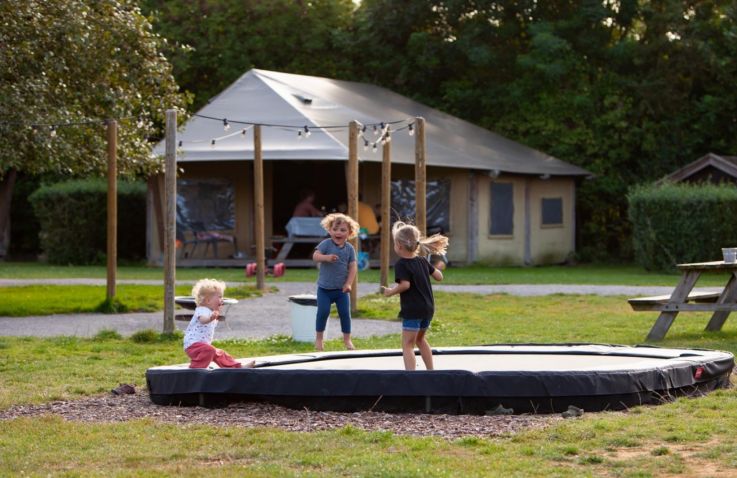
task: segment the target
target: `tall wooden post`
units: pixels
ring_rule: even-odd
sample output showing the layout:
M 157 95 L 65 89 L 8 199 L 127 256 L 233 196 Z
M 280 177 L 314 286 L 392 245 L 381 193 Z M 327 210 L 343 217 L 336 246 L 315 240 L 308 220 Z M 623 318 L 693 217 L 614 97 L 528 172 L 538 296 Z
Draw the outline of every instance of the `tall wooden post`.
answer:
M 256 258 L 257 264 L 256 285 L 259 290 L 265 290 L 265 245 L 264 210 L 264 179 L 261 134 L 261 125 L 254 125 L 254 199 Z
M 380 285 L 386 287 L 388 284 L 389 262 L 392 242 L 391 231 L 390 205 L 391 201 L 391 142 L 385 142 L 382 149 L 382 165 L 381 188 L 381 231 L 380 254 Z
M 358 122 L 354 120 L 349 123 L 349 146 L 348 169 L 347 188 L 348 214 L 352 219 L 358 220 L 358 190 L 359 186 L 358 173 L 358 136 L 359 126 Z M 356 312 L 358 307 L 358 296 L 357 292 L 358 284 L 358 274 L 353 283 L 350 295 L 352 312 Z M 354 238 L 351 242 L 356 250 L 358 250 L 358 238 Z
M 421 117 L 417 117 L 415 123 L 415 197 L 416 204 L 415 219 L 415 223 L 421 234 L 426 235 L 427 229 L 426 210 L 426 159 L 425 136 L 425 120 Z
M 164 282 L 165 288 L 163 333 L 168 334 L 174 333 L 174 312 L 176 252 L 175 244 L 176 238 L 176 153 L 177 116 L 176 110 L 171 109 L 166 111 L 165 171 L 164 182 L 165 182 L 166 214 L 164 222 Z
M 108 300 L 112 300 L 116 294 L 117 241 L 117 133 L 117 122 L 111 119 L 107 121 L 107 160 L 108 172 L 107 209 L 107 291 L 106 296 Z

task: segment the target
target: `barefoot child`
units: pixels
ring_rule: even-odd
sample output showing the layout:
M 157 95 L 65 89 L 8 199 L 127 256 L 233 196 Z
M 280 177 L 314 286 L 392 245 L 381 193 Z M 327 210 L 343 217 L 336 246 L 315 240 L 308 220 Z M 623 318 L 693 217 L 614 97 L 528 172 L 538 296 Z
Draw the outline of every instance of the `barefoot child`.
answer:
M 405 370 L 416 370 L 415 345 L 419 348 L 421 356 L 427 370 L 434 370 L 432 351 L 426 339 L 426 333 L 434 314 L 434 300 L 430 278 L 440 281 L 444 278 L 441 270 L 430 264 L 425 256 L 432 254 L 444 254 L 448 245 L 448 238 L 439 234 L 424 238 L 417 227 L 397 221 L 393 226 L 394 250 L 399 257 L 394 267 L 396 285 L 392 288 L 383 287 L 384 296 L 388 297 L 400 293 L 400 316 L 402 320 L 402 348 Z
M 212 279 L 202 279 L 195 284 L 191 292 L 197 305 L 192 318 L 185 332 L 184 339 L 184 350 L 191 360 L 189 368 L 206 368 L 214 361 L 219 367 L 230 368 L 253 367 L 256 363 L 252 361 L 244 366 L 224 351 L 216 348 L 211 345 L 221 312 L 225 283 Z
M 331 237 L 324 240 L 317 246 L 313 255 L 313 260 L 319 264 L 319 272 L 317 294 L 316 337 L 315 347 L 319 351 L 323 350 L 324 333 L 330 311 L 331 304 L 335 303 L 339 314 L 344 344 L 348 350 L 353 350 L 354 346 L 351 339 L 350 291 L 357 272 L 356 252 L 352 245 L 347 241 L 357 236 L 359 229 L 358 223 L 348 216 L 340 213 L 332 213 L 322 219 L 321 224 Z

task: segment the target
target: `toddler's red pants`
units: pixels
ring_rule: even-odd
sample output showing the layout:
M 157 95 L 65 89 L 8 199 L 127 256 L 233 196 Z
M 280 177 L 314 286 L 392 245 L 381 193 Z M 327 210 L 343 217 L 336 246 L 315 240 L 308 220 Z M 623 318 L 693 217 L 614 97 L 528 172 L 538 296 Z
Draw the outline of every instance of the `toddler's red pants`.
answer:
M 186 349 L 186 353 L 190 357 L 191 361 L 189 368 L 207 368 L 211 362 L 215 362 L 219 367 L 226 368 L 241 368 L 241 363 L 237 361 L 225 351 L 218 349 L 207 343 L 201 342 L 196 342 Z

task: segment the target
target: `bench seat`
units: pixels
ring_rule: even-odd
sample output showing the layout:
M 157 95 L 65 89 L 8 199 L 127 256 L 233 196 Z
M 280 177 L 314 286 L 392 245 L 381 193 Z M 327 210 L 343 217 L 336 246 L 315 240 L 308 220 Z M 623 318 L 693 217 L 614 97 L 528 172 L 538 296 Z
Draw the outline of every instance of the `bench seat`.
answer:
M 641 297 L 628 299 L 628 302 L 635 311 L 659 310 L 661 306 L 667 304 L 670 298 L 670 295 L 658 295 L 660 296 Z M 709 290 L 705 291 L 692 291 L 687 297 L 686 302 L 692 302 L 711 303 L 716 302 L 720 295 L 721 291 L 717 290 Z

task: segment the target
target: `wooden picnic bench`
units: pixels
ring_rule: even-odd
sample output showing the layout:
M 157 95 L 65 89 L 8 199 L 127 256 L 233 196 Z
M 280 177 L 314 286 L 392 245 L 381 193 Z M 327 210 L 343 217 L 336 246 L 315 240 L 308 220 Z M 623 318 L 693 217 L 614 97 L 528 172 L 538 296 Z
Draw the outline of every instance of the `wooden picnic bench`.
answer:
M 707 331 L 719 331 L 732 311 L 737 311 L 737 263 L 727 263 L 723 261 L 711 261 L 713 262 L 682 264 L 676 265 L 682 274 L 679 283 L 670 295 L 636 298 L 628 300 L 634 311 L 660 311 L 659 316 L 647 336 L 647 340 L 662 340 L 677 316 L 681 312 L 713 312 L 712 316 L 706 327 Z M 708 290 L 694 291 L 693 289 L 701 274 L 707 272 L 727 273 L 729 277 L 724 287 L 720 290 Z

